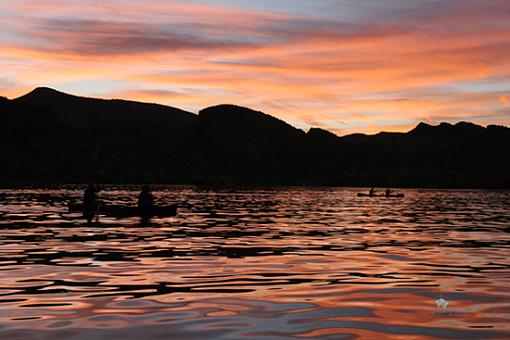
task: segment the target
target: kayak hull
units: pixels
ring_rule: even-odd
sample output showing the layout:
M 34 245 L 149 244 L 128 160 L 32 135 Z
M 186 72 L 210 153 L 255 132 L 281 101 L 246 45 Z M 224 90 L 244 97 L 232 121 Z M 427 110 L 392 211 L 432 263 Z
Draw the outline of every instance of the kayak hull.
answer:
M 169 217 L 176 216 L 177 212 L 177 204 L 170 205 L 166 206 L 157 206 L 150 208 L 145 209 L 141 209 L 137 207 L 130 207 L 109 205 L 101 206 L 96 211 L 92 211 L 89 209 L 85 209 L 82 204 L 68 203 L 68 210 L 71 212 L 81 212 L 85 217 L 96 214 L 103 215 L 118 217 L 142 217 L 146 218 L 151 217 Z
M 371 195 L 363 193 L 359 193 L 358 192 L 357 197 L 368 197 L 370 198 L 375 197 L 379 197 L 396 198 L 404 198 L 405 196 L 405 195 L 401 193 L 397 194 L 394 194 L 387 196 L 383 194 L 384 195 Z

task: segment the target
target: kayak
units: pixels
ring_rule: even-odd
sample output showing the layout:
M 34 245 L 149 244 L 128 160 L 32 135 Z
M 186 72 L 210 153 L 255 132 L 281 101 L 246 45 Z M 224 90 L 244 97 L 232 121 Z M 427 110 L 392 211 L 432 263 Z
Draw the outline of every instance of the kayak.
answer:
M 117 217 L 135 217 L 133 216 L 142 217 L 169 217 L 176 216 L 177 212 L 177 204 L 174 204 L 166 206 L 157 206 L 147 209 L 141 209 L 137 207 L 131 207 L 112 205 L 105 205 L 99 206 L 97 213 L 101 215 L 107 215 Z M 85 211 L 83 204 L 69 203 L 68 208 L 69 212 L 81 212 L 85 214 L 90 214 L 95 212 L 92 211 Z
M 386 194 L 380 195 L 371 195 L 364 193 L 358 193 L 357 196 L 360 197 L 380 197 L 397 198 L 403 198 L 406 196 L 402 193 L 395 194 L 391 194 L 388 196 L 384 195 Z

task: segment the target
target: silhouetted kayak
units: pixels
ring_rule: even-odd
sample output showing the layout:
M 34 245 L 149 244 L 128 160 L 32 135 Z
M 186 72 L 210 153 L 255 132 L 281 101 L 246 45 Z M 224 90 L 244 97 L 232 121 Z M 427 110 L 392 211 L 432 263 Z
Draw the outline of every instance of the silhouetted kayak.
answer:
M 97 213 L 104 215 L 108 215 L 118 217 L 130 217 L 134 216 L 145 217 L 169 217 L 176 216 L 177 212 L 177 204 L 174 204 L 166 206 L 156 206 L 150 209 L 140 209 L 137 207 L 131 207 L 111 205 L 103 205 L 99 207 Z M 86 213 L 82 204 L 68 203 L 68 208 L 70 212 L 81 212 Z
M 381 195 L 371 195 L 364 193 L 358 193 L 357 196 L 360 197 L 380 197 L 397 198 L 403 198 L 406 196 L 402 193 L 394 194 L 387 196 L 385 194 Z

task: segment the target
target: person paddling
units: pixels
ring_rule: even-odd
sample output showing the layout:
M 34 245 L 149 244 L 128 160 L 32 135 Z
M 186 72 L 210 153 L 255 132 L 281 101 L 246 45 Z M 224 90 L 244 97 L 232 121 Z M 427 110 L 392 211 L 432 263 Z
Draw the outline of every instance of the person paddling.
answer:
M 388 199 L 391 195 L 391 191 L 388 187 L 385 191 L 385 195 Z
M 83 214 L 86 219 L 88 223 L 91 223 L 93 219 L 97 214 L 98 206 L 97 198 L 97 194 L 99 190 L 97 186 L 93 184 L 89 184 L 86 189 L 84 193 L 83 204 Z
M 154 205 L 154 199 L 152 194 L 148 185 L 144 185 L 142 188 L 140 193 L 138 197 L 138 207 L 143 214 L 147 214 L 153 209 Z
M 368 196 L 371 197 L 373 197 L 375 193 L 375 189 L 373 188 L 372 187 L 369 191 L 369 192 Z

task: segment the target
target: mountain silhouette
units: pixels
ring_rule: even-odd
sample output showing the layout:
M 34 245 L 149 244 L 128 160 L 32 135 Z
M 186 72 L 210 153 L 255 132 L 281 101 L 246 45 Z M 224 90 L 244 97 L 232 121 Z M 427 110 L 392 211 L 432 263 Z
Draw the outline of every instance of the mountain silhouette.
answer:
M 77 130 L 102 129 L 144 129 L 149 128 L 179 130 L 193 122 L 197 115 L 175 108 L 161 105 L 114 99 L 108 100 L 75 96 L 44 87 L 39 87 L 29 93 L 14 100 L 16 102 L 26 103 L 34 106 L 49 109 L 64 123 Z
M 305 133 L 278 119 L 263 113 L 246 108 L 232 105 L 219 105 L 202 110 L 199 114 L 197 128 L 197 138 L 203 141 L 203 146 L 212 168 L 213 174 L 231 176 L 242 176 L 254 179 L 258 177 L 279 177 L 282 182 L 287 176 L 292 177 L 292 167 L 297 165 L 300 146 L 304 143 Z
M 354 134 L 341 137 L 323 129 L 313 128 L 305 132 L 265 113 L 233 105 L 219 105 L 204 109 L 197 115 L 174 107 L 123 100 L 108 100 L 74 96 L 48 88 L 38 88 L 23 96 L 12 100 L 0 97 L 1 141 L 0 155 L 4 164 L 0 169 L 0 184 L 15 184 L 83 183 L 88 182 L 113 183 L 236 184 L 280 184 L 404 187 L 453 187 L 510 188 L 510 161 L 505 152 L 510 148 L 510 128 L 492 125 L 485 128 L 468 122 L 454 124 L 442 123 L 436 126 L 421 123 L 407 133 L 382 132 L 375 135 Z

